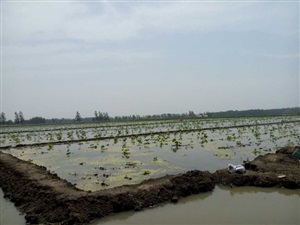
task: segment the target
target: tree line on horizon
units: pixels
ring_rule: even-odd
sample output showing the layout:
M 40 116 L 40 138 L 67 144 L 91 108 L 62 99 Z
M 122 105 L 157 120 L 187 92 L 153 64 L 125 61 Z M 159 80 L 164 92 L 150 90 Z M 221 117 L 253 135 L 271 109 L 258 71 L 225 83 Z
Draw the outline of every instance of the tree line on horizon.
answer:
M 60 123 L 83 122 L 93 122 L 116 121 L 125 121 L 146 120 L 169 119 L 192 118 L 198 116 L 192 111 L 187 112 L 189 113 L 175 114 L 167 113 L 169 114 L 151 115 L 142 116 L 140 115 L 118 116 L 112 117 L 106 112 L 94 111 L 94 117 L 90 117 L 82 118 L 81 114 L 77 111 L 74 119 L 67 119 L 63 118 L 59 119 L 55 118 L 51 119 L 48 119 L 41 117 L 36 116 L 26 121 L 23 114 L 21 110 L 19 113 L 15 112 L 15 116 L 14 121 L 10 120 L 7 120 L 4 111 L 0 115 L 0 125 L 11 125 L 16 124 L 14 125 L 20 124 L 18 125 L 27 124 L 53 124 Z M 199 114 L 199 115 L 206 116 L 203 114 Z
M 120 116 L 110 117 L 108 113 L 99 111 L 94 111 L 94 117 L 90 117 L 82 118 L 80 113 L 77 111 L 74 119 L 67 119 L 63 118 L 59 119 L 55 118 L 51 119 L 47 119 L 42 117 L 36 116 L 26 120 L 22 111 L 16 112 L 14 114 L 14 121 L 6 119 L 6 116 L 4 112 L 0 112 L 0 125 L 10 125 L 17 124 L 15 125 L 32 124 L 54 124 L 61 123 L 84 122 L 93 122 L 116 121 L 125 121 L 148 120 L 173 119 L 197 118 L 206 117 L 235 117 L 258 116 L 265 116 L 288 115 L 300 115 L 300 107 L 296 107 L 292 108 L 270 109 L 267 110 L 259 109 L 244 110 L 240 111 L 236 110 L 234 111 L 232 110 L 220 112 L 210 112 L 195 114 L 192 110 L 187 113 L 183 113 L 179 114 L 169 113 L 153 115 L 146 115 L 144 116 L 138 115 Z
M 258 116 L 285 115 L 295 115 L 300 114 L 300 107 L 293 107 L 295 108 L 291 108 L 271 109 L 256 109 L 244 110 L 240 111 L 236 110 L 235 111 L 231 110 L 222 112 L 211 112 L 207 113 L 209 117 L 237 117 L 254 116 Z

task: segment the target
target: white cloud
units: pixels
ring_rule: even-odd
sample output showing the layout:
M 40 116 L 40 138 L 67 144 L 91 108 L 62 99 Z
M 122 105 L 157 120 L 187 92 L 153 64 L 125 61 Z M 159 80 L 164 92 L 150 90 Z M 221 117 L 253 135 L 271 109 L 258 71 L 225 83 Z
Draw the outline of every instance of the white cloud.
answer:
M 284 19 L 289 16 L 287 12 L 292 10 L 285 5 L 267 4 L 271 5 L 249 3 L 245 2 L 237 3 L 224 2 L 220 4 L 216 3 L 183 2 L 169 3 L 127 3 L 128 10 L 123 10 L 124 3 L 107 3 L 109 2 L 87 3 L 83 4 L 79 2 L 13 3 L 3 3 L 4 12 L 3 17 L 4 44 L 11 42 L 57 40 L 80 40 L 86 42 L 120 41 L 137 38 L 143 38 L 150 34 L 144 34 L 151 29 L 161 32 L 180 31 L 178 32 L 195 31 L 209 31 L 219 29 L 264 29 L 266 24 L 269 25 L 274 21 L 274 17 L 281 17 Z M 94 5 L 96 9 L 92 14 L 89 9 Z M 288 8 L 281 12 L 282 7 Z M 271 26 L 275 30 L 276 26 Z
M 269 77 L 265 74 L 276 74 L 281 83 L 286 79 L 286 71 L 290 68 L 290 73 L 294 78 L 299 67 L 293 66 L 299 54 L 294 54 L 299 37 L 298 10 L 293 8 L 297 3 L 240 3 L 225 2 L 220 3 L 174 2 L 133 2 L 125 3 L 45 2 L 7 2 L 2 2 L 3 10 L 3 80 L 5 104 L 13 114 L 14 110 L 22 110 L 27 107 L 28 111 L 33 110 L 35 105 L 46 105 L 50 102 L 54 108 L 58 106 L 60 111 L 77 110 L 81 107 L 93 113 L 95 105 L 104 105 L 106 110 L 110 108 L 117 114 L 122 114 L 121 105 L 129 105 L 127 113 L 146 113 L 152 110 L 159 112 L 178 107 L 182 109 L 188 105 L 190 109 L 201 106 L 205 107 L 223 99 L 225 93 L 232 93 L 237 99 L 238 104 L 242 105 L 245 91 L 244 84 L 253 79 L 253 85 L 258 81 L 252 77 Z M 252 96 L 269 96 L 261 99 L 261 104 L 268 105 L 272 96 L 265 95 L 263 91 L 270 82 L 261 80 L 259 94 L 254 87 L 246 91 Z M 234 86 L 230 86 L 234 76 L 239 77 L 243 78 Z M 270 58 L 269 63 L 262 63 L 261 56 Z M 110 96 L 108 102 L 98 97 L 106 95 Z M 289 99 L 293 99 L 293 93 L 289 92 Z M 241 108 L 248 107 L 246 102 Z M 281 88 L 278 84 L 274 90 Z M 214 97 L 209 96 L 210 91 Z M 136 101 L 137 96 L 141 101 Z M 30 115 L 35 115 L 34 110 Z
M 50 68 L 61 72 L 66 70 L 75 72 L 84 71 L 88 72 L 95 71 L 100 71 L 112 65 L 105 65 L 109 63 L 118 64 L 119 68 L 111 68 L 112 71 L 118 69 L 120 70 L 132 66 L 131 64 L 135 64 L 137 67 L 145 61 L 164 56 L 162 54 L 153 50 L 143 51 L 117 50 L 97 49 L 85 51 L 77 51 L 77 46 L 72 44 L 55 44 L 41 49 L 39 46 L 34 47 L 30 46 L 8 46 L 3 48 L 3 53 L 4 57 L 3 62 L 4 65 L 3 70 L 4 74 L 9 74 L 11 78 L 16 77 L 20 74 L 24 76 L 31 76 L 34 74 L 40 74 L 37 76 L 47 76 Z M 23 71 L 28 71 L 27 73 L 23 73 Z M 71 48 L 75 48 L 74 52 Z
M 3 16 L 3 27 L 4 37 L 7 42 L 37 41 L 56 40 L 64 40 L 62 39 L 89 41 L 118 40 L 133 37 L 137 32 L 137 26 L 129 19 L 122 19 L 116 10 L 113 14 L 111 7 L 105 7 L 109 4 L 102 4 L 105 9 L 104 13 L 88 15 L 88 9 L 84 4 L 76 3 L 57 2 L 55 3 L 40 3 L 8 3 L 4 4 L 4 8 L 7 6 Z

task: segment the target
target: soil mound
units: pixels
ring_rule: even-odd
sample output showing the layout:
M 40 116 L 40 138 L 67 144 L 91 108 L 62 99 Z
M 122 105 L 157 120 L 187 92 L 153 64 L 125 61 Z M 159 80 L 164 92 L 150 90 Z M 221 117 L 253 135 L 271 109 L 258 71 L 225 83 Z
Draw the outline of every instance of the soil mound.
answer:
M 298 147 L 285 147 L 277 150 L 276 154 L 269 153 L 269 154 L 259 156 L 252 161 L 247 164 L 248 168 L 244 174 L 232 174 L 228 173 L 227 169 L 217 170 L 214 175 L 218 183 L 229 186 L 246 186 L 269 187 L 282 187 L 292 189 L 300 188 L 300 164 L 298 159 L 292 155 L 293 151 Z

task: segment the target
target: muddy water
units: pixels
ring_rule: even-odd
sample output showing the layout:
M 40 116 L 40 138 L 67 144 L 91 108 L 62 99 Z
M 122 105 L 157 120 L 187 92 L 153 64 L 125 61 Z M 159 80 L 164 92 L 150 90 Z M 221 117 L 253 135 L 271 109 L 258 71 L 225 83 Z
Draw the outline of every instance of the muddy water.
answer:
M 3 198 L 3 193 L 1 189 L 0 190 L 0 225 L 21 225 L 26 223 L 24 216 L 20 215 L 20 212 L 15 208 L 13 203 L 12 203 L 6 199 Z
M 129 212 L 121 213 L 94 221 L 90 225 L 138 224 L 232 224 L 300 224 L 300 190 L 291 190 L 270 188 L 240 187 L 242 188 L 228 188 L 217 186 L 213 192 L 190 196 L 182 199 L 176 204 L 165 204 L 156 208 L 144 210 L 140 212 Z M 0 188 L 0 224 L 7 225 L 20 225 L 25 224 L 25 220 L 14 207 L 12 203 L 3 198 L 3 194 Z
M 183 199 L 176 204 L 168 204 L 155 208 L 138 212 L 126 212 L 101 219 L 92 223 L 92 225 L 127 224 L 300 224 L 300 190 L 268 189 L 249 187 L 235 188 L 233 189 L 221 187 L 217 187 L 212 193 L 207 193 L 198 195 L 194 195 Z

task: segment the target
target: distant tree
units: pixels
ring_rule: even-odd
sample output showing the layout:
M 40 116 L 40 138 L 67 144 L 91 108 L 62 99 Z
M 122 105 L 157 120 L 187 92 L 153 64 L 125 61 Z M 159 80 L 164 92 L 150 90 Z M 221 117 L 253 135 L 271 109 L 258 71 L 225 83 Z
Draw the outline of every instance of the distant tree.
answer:
M 22 112 L 20 110 L 19 115 L 19 121 L 22 125 L 25 121 L 24 116 Z
M 107 121 L 108 119 L 109 121 L 109 116 L 107 112 L 104 112 L 103 115 L 103 119 Z
M 4 125 L 6 121 L 6 117 L 4 112 L 1 112 L 0 117 L 0 124 L 3 125 Z
M 95 121 L 106 121 L 110 119 L 109 114 L 107 112 L 95 111 L 94 113 L 95 117 L 92 119 Z
M 98 114 L 98 121 L 103 121 L 103 113 L 99 111 Z
M 206 112 L 204 113 L 205 117 L 212 117 L 213 115 L 214 114 L 210 112 Z
M 13 121 L 11 120 L 9 120 L 5 123 L 8 125 L 12 125 L 13 123 Z
M 96 111 L 94 112 L 95 118 L 94 119 L 95 121 L 99 121 L 99 119 L 98 112 Z
M 14 122 L 15 124 L 19 124 L 20 122 L 19 114 L 16 112 L 15 113 L 15 117 Z
M 75 121 L 80 122 L 82 119 L 80 113 L 78 111 L 76 112 Z
M 34 117 L 30 119 L 29 118 L 28 123 L 33 124 L 39 124 L 46 123 L 46 119 L 42 117 Z
M 191 117 L 195 117 L 195 113 L 193 111 L 189 111 L 188 116 Z

